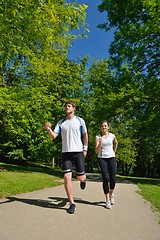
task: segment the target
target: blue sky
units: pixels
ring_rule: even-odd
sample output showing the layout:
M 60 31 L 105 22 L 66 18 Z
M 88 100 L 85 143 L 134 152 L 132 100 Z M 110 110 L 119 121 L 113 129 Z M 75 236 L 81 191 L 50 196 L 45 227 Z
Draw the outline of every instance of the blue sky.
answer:
M 98 24 L 106 22 L 106 12 L 100 13 L 97 8 L 97 4 L 98 5 L 103 1 L 99 0 L 77 0 L 76 2 L 79 4 L 84 4 L 88 5 L 87 11 L 87 16 L 86 20 L 89 25 L 89 29 L 90 31 L 88 34 L 88 38 L 82 37 L 84 38 L 79 38 L 75 41 L 73 42 L 73 46 L 69 48 L 69 51 L 68 58 L 77 61 L 78 57 L 82 57 L 82 58 L 86 55 L 90 55 L 90 60 L 92 63 L 92 60 L 97 59 L 109 58 L 109 54 L 108 50 L 110 44 L 113 39 L 113 31 L 111 31 L 107 32 L 103 29 L 96 28 Z

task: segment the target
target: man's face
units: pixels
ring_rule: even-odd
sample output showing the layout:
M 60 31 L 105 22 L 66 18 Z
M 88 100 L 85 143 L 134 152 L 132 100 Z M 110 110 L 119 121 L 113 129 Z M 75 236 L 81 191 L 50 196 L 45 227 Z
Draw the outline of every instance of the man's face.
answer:
M 68 104 L 65 106 L 66 114 L 70 114 L 74 113 L 75 107 L 74 107 L 70 104 Z

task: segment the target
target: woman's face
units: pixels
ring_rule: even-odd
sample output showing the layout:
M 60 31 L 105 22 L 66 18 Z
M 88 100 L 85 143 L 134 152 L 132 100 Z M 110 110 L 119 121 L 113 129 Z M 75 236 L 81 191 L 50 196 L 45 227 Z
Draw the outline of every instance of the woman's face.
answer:
M 101 126 L 101 130 L 104 132 L 108 131 L 109 127 L 107 122 L 103 122 Z

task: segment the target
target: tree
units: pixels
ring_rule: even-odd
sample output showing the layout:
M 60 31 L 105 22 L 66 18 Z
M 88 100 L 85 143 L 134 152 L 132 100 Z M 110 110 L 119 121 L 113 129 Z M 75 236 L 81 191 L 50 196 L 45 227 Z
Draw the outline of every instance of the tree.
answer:
M 80 5 L 75 3 L 71 4 L 66 1 L 54 0 L 50 1 L 46 0 L 42 1 L 39 0 L 35 1 L 28 0 L 24 2 L 19 0 L 12 1 L 8 0 L 4 1 L 2 0 L 0 4 L 0 16 L 1 24 L 0 35 L 1 33 L 0 48 L 1 55 L 0 62 L 1 83 L 0 92 L 0 118 L 1 138 L 0 143 L 1 149 L 0 153 L 1 159 L 8 159 L 23 160 L 30 159 L 36 161 L 49 161 L 57 149 L 59 149 L 58 144 L 53 145 L 43 128 L 44 122 L 49 120 L 53 122 L 62 114 L 63 104 L 66 99 L 71 98 L 77 98 L 76 102 L 81 102 L 81 94 L 82 80 L 80 74 L 80 65 L 67 60 L 68 48 L 71 40 L 75 40 L 78 36 L 72 34 L 71 29 L 78 29 L 80 24 L 84 27 L 86 12 L 85 14 L 86 5 Z
M 0 32 L 1 38 L 0 42 L 1 62 L 1 79 L 2 83 L 6 83 L 13 84 L 13 77 L 23 76 L 25 79 L 25 85 L 28 81 L 27 74 L 31 72 L 39 78 L 46 78 L 53 72 L 58 74 L 67 55 L 71 40 L 75 40 L 77 36 L 72 34 L 70 30 L 74 28 L 79 28 L 79 24 L 85 25 L 85 13 L 86 5 L 70 4 L 60 1 L 62 0 L 42 1 L 38 0 L 34 2 L 30 0 L 25 1 L 18 1 L 2 0 L 0 7 L 0 17 L 1 27 Z
M 126 78 L 121 85 L 118 82 L 113 73 L 108 66 L 109 60 L 102 60 L 100 61 L 95 61 L 89 70 L 88 79 L 87 77 L 88 87 L 88 101 L 87 103 L 90 116 L 89 129 L 90 127 L 90 140 L 93 142 L 89 144 L 94 146 L 95 136 L 99 133 L 100 129 L 101 121 L 106 120 L 110 123 L 110 131 L 114 133 L 118 139 L 119 145 L 117 154 L 118 166 L 122 168 L 124 174 L 128 175 L 130 171 L 133 167 L 136 159 L 137 151 L 136 146 L 135 148 L 136 139 L 133 138 L 133 131 L 132 127 L 133 119 L 131 118 L 132 108 L 132 103 L 135 96 L 134 95 L 136 90 L 131 85 L 127 80 L 128 74 L 126 77 L 124 73 L 123 78 Z M 94 147 L 90 150 L 92 150 L 92 158 L 97 162 L 97 157 L 93 158 L 94 154 Z M 130 107 L 130 113 L 128 110 Z
M 159 176 L 159 165 L 157 160 L 159 155 L 159 144 L 160 132 L 156 129 L 159 129 L 159 110 L 160 102 L 158 97 L 160 93 L 159 70 L 160 61 L 159 48 L 159 33 L 160 29 L 159 20 L 159 12 L 158 1 L 154 0 L 130 1 L 117 1 L 119 0 L 107 1 L 104 0 L 99 6 L 99 11 L 107 11 L 107 23 L 101 24 L 98 26 L 107 30 L 113 27 L 115 30 L 115 36 L 110 48 L 111 60 L 110 65 L 115 74 L 117 86 L 120 86 L 119 104 L 122 111 L 126 110 L 127 115 L 132 119 L 132 128 L 134 139 L 138 140 L 137 148 L 138 154 L 136 158 L 136 163 L 134 169 L 134 174 L 141 176 Z M 130 84 L 125 84 L 127 80 Z M 124 75 L 129 77 L 124 77 Z M 129 97 L 127 101 L 127 96 Z
M 113 59 L 114 63 L 118 68 L 127 63 L 129 68 L 134 72 L 146 73 L 147 76 L 159 76 L 160 55 L 159 50 L 160 45 L 159 40 L 160 27 L 159 20 L 159 14 L 160 12 L 157 0 L 128 1 L 111 0 L 107 1 L 104 0 L 102 4 L 98 6 L 100 11 L 107 11 L 107 18 L 108 22 L 98 26 L 107 30 L 112 27 L 115 28 L 115 38 L 110 47 L 111 58 Z

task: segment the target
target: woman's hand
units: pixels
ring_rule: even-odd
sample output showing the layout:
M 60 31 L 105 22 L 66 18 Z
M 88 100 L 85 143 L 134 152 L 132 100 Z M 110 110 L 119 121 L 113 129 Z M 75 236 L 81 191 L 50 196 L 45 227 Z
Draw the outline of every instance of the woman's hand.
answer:
M 99 146 L 101 146 L 102 141 L 102 137 L 100 137 L 99 140 Z
M 101 150 L 102 141 L 102 137 L 98 137 L 100 138 L 96 138 L 95 143 L 95 152 L 98 154 Z

